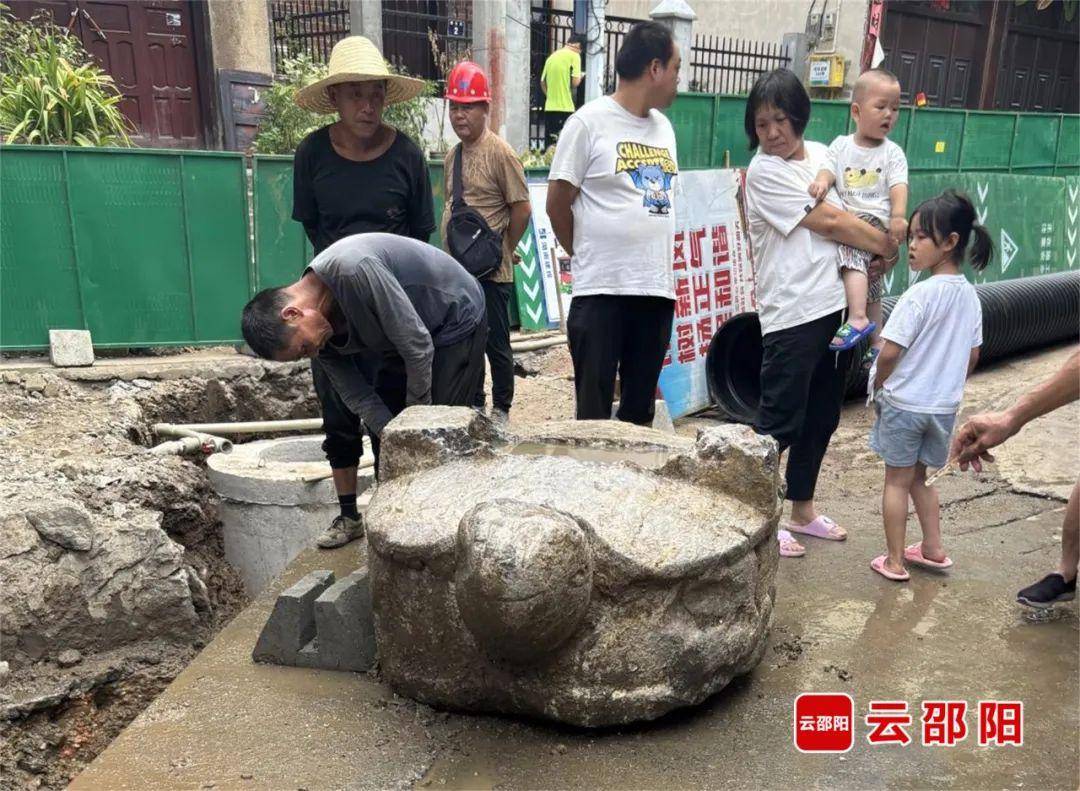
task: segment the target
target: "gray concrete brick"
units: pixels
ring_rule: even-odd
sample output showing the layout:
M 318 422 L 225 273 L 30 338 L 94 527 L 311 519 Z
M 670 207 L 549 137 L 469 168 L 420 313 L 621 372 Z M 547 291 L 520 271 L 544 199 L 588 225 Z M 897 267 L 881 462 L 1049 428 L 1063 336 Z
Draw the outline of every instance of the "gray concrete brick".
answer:
M 90 331 L 83 330 L 49 330 L 50 352 L 50 359 L 53 365 L 59 367 L 70 367 L 91 366 L 94 362 L 94 355 Z
M 316 599 L 334 582 L 334 573 L 328 570 L 318 570 L 310 573 L 279 595 L 271 615 L 261 633 L 252 654 L 253 661 L 277 664 L 296 665 L 299 652 L 315 638 L 316 630 L 314 607 Z
M 376 646 L 370 587 L 367 570 L 355 571 L 326 589 L 315 601 L 315 616 L 317 631 L 317 648 L 321 667 L 328 669 L 347 670 L 359 672 L 368 670 L 375 664 Z

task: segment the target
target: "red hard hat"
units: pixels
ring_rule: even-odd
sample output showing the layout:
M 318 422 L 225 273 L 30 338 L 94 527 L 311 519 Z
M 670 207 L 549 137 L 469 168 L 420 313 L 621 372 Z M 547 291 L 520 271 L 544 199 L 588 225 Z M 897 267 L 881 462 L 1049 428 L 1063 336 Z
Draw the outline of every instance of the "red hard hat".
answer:
M 445 98 L 450 101 L 464 103 L 491 102 L 491 97 L 487 78 L 481 67 L 471 61 L 464 61 L 455 65 L 447 79 Z

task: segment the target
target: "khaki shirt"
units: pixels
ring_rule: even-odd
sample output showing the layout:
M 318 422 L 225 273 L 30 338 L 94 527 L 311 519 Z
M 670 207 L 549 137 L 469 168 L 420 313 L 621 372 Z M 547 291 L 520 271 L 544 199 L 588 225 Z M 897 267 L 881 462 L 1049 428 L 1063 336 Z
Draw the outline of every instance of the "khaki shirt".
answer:
M 513 283 L 512 252 L 506 232 L 510 219 L 510 208 L 512 204 L 529 200 L 529 194 L 522 164 L 509 144 L 487 128 L 477 143 L 464 151 L 462 164 L 464 187 L 463 196 L 466 203 L 482 215 L 493 231 L 503 236 L 503 263 L 490 279 L 496 282 Z M 441 223 L 441 229 L 445 248 L 446 228 L 452 206 L 454 160 L 459 143 L 450 149 L 444 160 L 445 203 Z

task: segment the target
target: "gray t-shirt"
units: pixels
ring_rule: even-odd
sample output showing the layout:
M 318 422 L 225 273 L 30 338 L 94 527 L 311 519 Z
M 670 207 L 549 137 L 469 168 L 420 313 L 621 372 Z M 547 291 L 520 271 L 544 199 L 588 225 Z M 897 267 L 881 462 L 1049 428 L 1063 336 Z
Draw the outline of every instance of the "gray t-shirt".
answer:
M 448 254 L 426 243 L 392 234 L 370 233 L 346 237 L 324 249 L 308 267 L 330 290 L 347 324 L 347 336 L 336 337 L 318 354 L 336 391 L 349 408 L 377 435 L 393 416 L 375 393 L 371 383 L 361 379 L 354 365 L 345 363 L 340 356 L 350 354 L 397 356 L 404 361 L 407 380 L 407 405 L 431 404 L 431 371 L 434 348 L 451 345 L 467 338 L 479 325 L 485 313 L 484 295 L 476 279 Z

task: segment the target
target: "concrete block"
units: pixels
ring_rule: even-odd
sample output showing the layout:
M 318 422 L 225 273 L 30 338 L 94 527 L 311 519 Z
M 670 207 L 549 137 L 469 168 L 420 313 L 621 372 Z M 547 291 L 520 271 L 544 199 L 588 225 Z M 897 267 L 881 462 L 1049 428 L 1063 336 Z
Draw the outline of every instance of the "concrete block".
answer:
M 354 572 L 330 586 L 315 600 L 315 616 L 317 631 L 317 647 L 321 668 L 361 672 L 372 668 L 376 657 L 376 644 L 369 578 L 366 569 Z
M 50 352 L 50 360 L 55 367 L 77 367 L 94 365 L 94 355 L 90 331 L 80 330 L 49 330 Z
M 296 665 L 299 652 L 315 638 L 316 628 L 314 609 L 315 600 L 334 582 L 334 573 L 328 570 L 320 570 L 312 572 L 279 595 L 272 613 L 260 635 L 252 655 L 254 661 L 277 664 Z
M 665 400 L 661 399 L 656 399 L 654 407 L 654 417 L 650 428 L 669 434 L 676 434 L 671 416 Z M 620 401 L 614 401 L 612 411 L 612 420 L 616 416 L 619 406 Z

